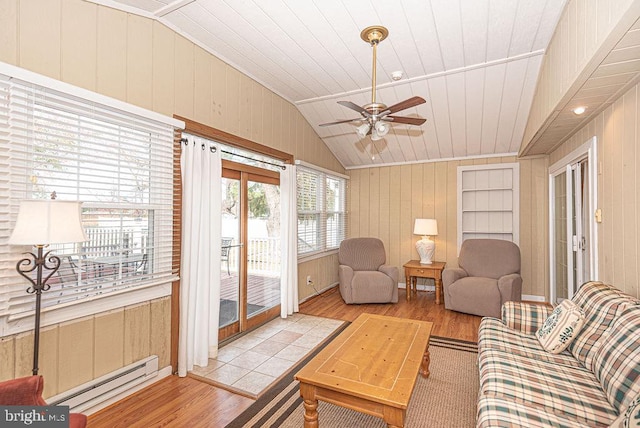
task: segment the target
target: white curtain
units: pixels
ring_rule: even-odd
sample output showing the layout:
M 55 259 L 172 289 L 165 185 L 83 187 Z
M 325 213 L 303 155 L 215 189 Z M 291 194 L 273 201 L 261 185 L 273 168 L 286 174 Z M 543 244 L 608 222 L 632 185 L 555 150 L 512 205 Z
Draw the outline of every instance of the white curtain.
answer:
M 189 137 L 187 143 L 182 144 L 181 164 L 183 201 L 182 214 L 182 249 L 181 264 L 178 374 L 183 378 L 195 365 L 207 366 L 209 357 L 217 356 L 220 289 L 221 243 L 221 159 L 220 152 L 212 142 L 198 138 Z
M 281 317 L 285 318 L 289 315 L 299 311 L 298 300 L 297 237 L 297 193 L 296 170 L 295 165 L 286 165 L 286 169 L 281 172 L 280 179 L 281 203 L 281 250 L 282 254 L 281 261 Z

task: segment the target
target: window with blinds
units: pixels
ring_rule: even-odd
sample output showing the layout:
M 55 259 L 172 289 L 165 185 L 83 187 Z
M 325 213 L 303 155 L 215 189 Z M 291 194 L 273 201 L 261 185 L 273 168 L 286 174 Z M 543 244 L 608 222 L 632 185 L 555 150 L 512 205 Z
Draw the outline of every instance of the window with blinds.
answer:
M 298 223 L 298 257 L 305 257 L 317 253 L 337 249 L 342 241 L 346 236 L 347 213 L 346 208 L 346 179 L 336 176 L 305 166 L 297 166 L 297 201 Z
M 50 309 L 166 283 L 176 279 L 172 273 L 173 191 L 173 150 L 174 126 L 39 85 L 0 75 L 0 185 L 0 251 L 0 274 L 3 286 L 0 290 L 0 316 L 10 321 L 33 313 L 35 298 L 25 291 L 28 285 L 15 269 L 16 263 L 29 248 L 7 245 L 21 199 L 47 199 L 54 191 L 60 200 L 75 200 L 83 202 L 82 217 L 88 241 L 77 244 L 53 245 L 46 249 L 61 258 L 60 268 L 49 280 L 50 289 L 42 294 L 43 310 Z

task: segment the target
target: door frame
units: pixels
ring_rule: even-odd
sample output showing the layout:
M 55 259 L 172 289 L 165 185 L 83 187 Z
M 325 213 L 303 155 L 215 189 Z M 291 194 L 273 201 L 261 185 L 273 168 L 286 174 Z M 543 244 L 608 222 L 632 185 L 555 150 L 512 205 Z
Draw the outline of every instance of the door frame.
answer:
M 248 221 L 249 203 L 246 190 L 250 181 L 276 185 L 280 185 L 280 174 L 274 171 L 269 170 L 228 160 L 222 160 L 222 177 L 240 180 L 240 229 L 239 234 L 242 245 L 240 246 L 239 263 L 246 264 L 248 256 Z M 247 318 L 247 301 L 248 273 L 246 269 L 240 268 L 239 273 L 239 303 L 238 320 L 224 327 L 219 327 L 219 342 L 222 343 L 269 320 L 276 318 L 280 313 L 280 305 L 277 305 L 251 317 Z
M 597 138 L 594 136 L 573 151 L 559 160 L 549 167 L 548 187 L 549 191 L 549 210 L 548 214 L 549 226 L 548 237 L 549 243 L 549 272 L 550 300 L 553 304 L 556 300 L 556 273 L 555 268 L 556 262 L 554 246 L 555 242 L 555 195 L 554 178 L 563 172 L 567 173 L 566 190 L 568 200 L 575 193 L 575 187 L 569 179 L 572 175 L 572 166 L 586 158 L 589 164 L 587 169 L 589 190 L 588 194 L 587 209 L 591 215 L 588 217 L 590 234 L 589 247 L 589 264 L 590 279 L 597 280 L 599 276 L 598 263 L 598 231 L 596 217 L 598 188 L 597 175 L 598 168 L 597 151 Z M 567 242 L 568 270 L 573 269 L 573 254 L 572 243 L 573 227 L 569 224 L 573 217 L 573 205 L 572 201 L 567 201 Z M 572 290 L 572 284 L 569 284 L 568 294 L 570 298 L 576 290 Z M 572 278 L 573 272 L 569 272 Z
M 174 118 L 183 121 L 185 125 L 184 132 L 211 140 L 248 150 L 280 160 L 286 164 L 293 164 L 295 159 L 293 155 L 253 141 L 218 129 L 181 116 L 174 114 Z M 182 209 L 180 158 L 180 144 L 181 132 L 174 132 L 174 181 L 175 185 L 174 198 L 174 234 L 173 257 L 173 269 L 178 272 L 180 268 L 181 241 L 183 232 L 181 227 Z M 172 282 L 171 301 L 171 354 L 170 358 L 172 369 L 176 373 L 178 364 L 178 355 L 180 308 L 180 280 Z

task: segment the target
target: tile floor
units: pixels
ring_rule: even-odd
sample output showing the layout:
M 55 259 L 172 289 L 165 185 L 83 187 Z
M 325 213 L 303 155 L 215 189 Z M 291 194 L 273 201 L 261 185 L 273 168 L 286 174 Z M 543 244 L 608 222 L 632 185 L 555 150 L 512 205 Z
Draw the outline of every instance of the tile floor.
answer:
M 283 374 L 310 352 L 336 329 L 342 325 L 343 321 L 300 314 L 295 314 L 285 319 L 275 319 L 225 346 L 220 349 L 217 358 L 210 359 L 207 367 L 195 367 L 192 373 L 230 387 L 244 391 L 251 395 L 258 396 Z

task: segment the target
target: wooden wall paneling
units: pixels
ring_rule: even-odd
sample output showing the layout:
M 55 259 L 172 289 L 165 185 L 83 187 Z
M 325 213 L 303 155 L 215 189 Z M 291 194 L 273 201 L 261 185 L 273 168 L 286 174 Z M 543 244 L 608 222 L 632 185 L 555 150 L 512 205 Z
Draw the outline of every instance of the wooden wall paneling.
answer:
M 227 64 L 215 57 L 210 57 L 211 65 L 211 100 L 210 100 L 212 112 L 212 126 L 221 129 L 226 129 L 227 125 L 227 96 L 226 73 L 228 66 Z M 258 137 L 253 141 L 259 141 L 259 135 Z
M 109 96 L 126 101 L 126 91 L 127 87 L 126 80 L 127 75 L 126 71 L 127 65 L 126 59 L 127 45 L 127 15 L 113 9 L 99 6 L 97 18 L 97 45 L 96 84 L 97 92 Z
M 195 121 L 206 124 L 212 124 L 214 112 L 212 106 L 212 65 L 211 55 L 197 45 L 194 49 L 194 86 L 196 89 L 194 95 L 194 110 L 193 117 Z
M 239 98 L 240 96 L 240 73 L 232 67 L 228 66 L 226 68 L 226 119 L 225 128 L 232 134 L 238 135 L 240 130 L 240 123 L 241 119 Z
M 360 236 L 366 237 L 371 236 L 371 220 L 370 197 L 370 193 L 372 169 L 362 169 L 360 176 L 360 186 L 358 195 L 360 215 L 359 218 Z
M 33 331 L 22 333 L 15 336 L 15 377 L 24 377 L 32 374 L 33 362 L 33 344 L 34 338 Z
M 94 361 L 94 318 L 91 317 L 80 320 L 76 320 L 60 324 L 59 329 L 59 344 L 57 362 L 58 374 L 57 378 L 58 382 L 56 393 L 68 390 L 76 386 L 94 379 L 93 367 Z
M 360 206 L 360 202 L 359 198 L 361 183 L 360 177 L 364 169 L 350 170 L 349 174 L 351 178 L 348 183 L 349 189 L 349 203 L 350 207 L 349 216 L 349 229 L 348 233 L 349 237 L 361 237 L 360 220 L 361 213 Z
M 244 74 L 240 74 L 240 93 L 238 101 L 239 102 L 240 120 L 239 135 L 244 138 L 251 139 L 251 131 L 252 127 L 251 123 L 252 115 L 251 113 L 252 85 L 253 80 Z
M 400 189 L 401 189 L 402 178 L 400 172 L 400 166 L 391 166 L 389 169 L 389 233 L 389 245 L 388 249 L 389 253 L 388 259 L 390 264 L 401 267 L 407 260 L 402 260 L 401 253 L 401 226 L 400 221 L 401 213 L 405 208 L 403 207 Z M 404 273 L 401 268 L 400 277 L 400 281 L 403 282 Z M 354 178 L 350 181 L 354 184 Z M 353 220 L 357 223 L 357 217 Z
M 154 20 L 153 25 L 152 54 L 153 61 L 152 86 L 152 109 L 162 114 L 170 116 L 174 113 L 174 87 L 175 70 L 174 66 L 175 54 L 174 46 L 175 42 L 174 32 L 164 25 Z
M 21 1 L 19 7 L 19 56 L 20 66 L 36 72 L 56 79 L 60 79 L 61 6 L 61 0 L 52 0 L 45 2 Z
M 59 375 L 59 351 L 60 347 L 59 340 L 59 330 L 58 326 L 49 326 L 41 329 L 40 334 L 40 341 L 39 345 L 40 349 L 39 356 L 39 374 L 40 374 L 51 380 L 48 386 L 46 381 L 43 393 L 45 396 L 54 395 L 60 391 L 59 386 L 56 381 Z M 33 354 L 29 355 L 30 361 L 32 367 Z M 29 375 L 32 375 L 30 370 Z
M 274 94 L 270 91 L 263 87 L 262 106 L 263 113 L 262 132 L 262 143 L 273 147 L 273 131 L 272 112 L 274 100 Z M 302 132 L 301 137 L 303 142 L 306 143 L 305 139 L 304 129 L 301 129 Z
M 445 260 L 457 260 L 458 251 L 457 250 L 457 190 L 453 187 L 447 187 L 446 190 L 447 190 L 445 199 L 446 203 L 446 220 L 445 237 L 447 243 L 445 256 Z M 454 161 L 446 163 L 447 171 L 447 186 L 456 186 L 457 180 L 457 167 L 459 166 L 459 162 Z
M 61 48 L 61 79 L 68 83 L 94 91 L 96 90 L 97 39 L 97 14 L 98 6 L 92 3 L 73 0 L 63 0 L 62 5 Z
M 124 344 L 123 340 L 124 332 L 124 309 L 116 310 L 96 315 L 94 321 L 95 336 L 94 343 L 94 376 L 99 377 L 124 366 Z
M 378 217 L 377 221 L 378 227 L 377 235 L 384 243 L 388 261 L 390 257 L 389 250 L 390 252 L 390 216 L 391 208 L 390 195 L 391 191 L 390 186 L 390 167 L 380 167 L 379 172 L 378 189 L 375 193 L 378 199 L 377 206 L 372 204 L 372 210 L 376 211 Z
M 195 83 L 194 78 L 195 73 L 194 69 L 195 65 L 195 45 L 183 37 L 175 34 L 174 55 L 175 55 L 174 62 L 174 114 L 189 118 L 194 116 Z
M 150 355 L 157 355 L 158 359 L 159 367 L 165 367 L 170 364 L 171 344 L 170 329 L 171 331 L 171 300 L 168 296 L 164 298 L 155 300 L 150 302 Z
M 635 126 L 635 137 L 632 143 L 635 149 L 635 155 L 632 162 L 636 171 L 640 165 L 640 151 L 637 147 L 640 134 L 640 86 L 636 85 L 634 89 L 636 94 L 635 101 L 635 114 L 634 118 Z M 633 195 L 635 200 L 635 205 L 633 208 L 633 215 L 629 221 L 635 221 L 635 234 L 634 239 L 637 241 L 640 230 L 640 175 L 635 174 L 635 184 L 631 186 Z M 640 257 L 638 246 L 635 247 L 636 255 L 634 261 L 636 269 L 636 273 L 632 280 L 626 283 L 626 290 L 629 294 L 640 297 L 640 279 L 638 273 L 640 269 L 638 265 Z
M 637 86 L 627 92 L 622 98 L 622 110 L 621 114 L 623 127 L 621 136 L 622 174 L 622 187 L 618 189 L 622 197 L 621 211 L 623 218 L 622 248 L 623 252 L 623 280 L 618 285 L 626 292 L 636 292 L 626 288 L 638 282 L 638 259 L 637 244 L 638 230 L 636 222 L 639 214 L 637 210 L 638 202 L 636 198 L 638 184 L 636 180 L 637 163 L 635 163 L 637 147 L 637 115 L 638 111 Z
M 412 165 L 400 165 L 400 175 L 400 215 L 398 220 L 399 226 L 399 233 L 400 253 L 399 266 L 412 258 L 413 254 L 408 247 L 408 242 L 413 239 L 412 230 L 413 222 L 411 206 L 412 206 L 412 180 L 411 171 Z
M 624 248 L 622 244 L 624 231 L 624 215 L 622 208 L 625 196 L 622 191 L 623 187 L 623 145 L 624 109 L 624 101 L 621 97 L 613 105 L 614 111 L 613 124 L 613 167 L 611 171 L 613 178 L 613 196 L 611 218 L 613 225 L 613 236 L 618 237 L 617 245 L 614 246 L 613 261 L 614 284 L 624 285 Z
M 274 95 L 271 113 L 271 118 L 273 133 L 273 142 L 274 146 L 281 150 L 283 143 L 282 121 L 283 111 L 283 99 L 276 95 Z M 318 158 L 314 156 L 314 160 Z
M 380 238 L 380 223 L 381 219 L 380 212 L 380 168 L 371 168 L 369 171 L 369 187 L 368 194 L 364 195 L 367 200 L 366 203 L 366 208 L 368 212 L 368 225 L 369 223 L 368 232 L 368 236 Z
M 7 0 L 0 2 L 0 61 L 16 65 L 18 64 L 18 31 L 19 15 L 18 0 Z
M 523 278 L 531 278 L 532 269 L 531 260 L 533 253 L 532 248 L 533 242 L 532 238 L 533 228 L 532 223 L 535 216 L 529 215 L 520 215 L 519 232 L 520 240 L 519 244 L 521 255 L 521 274 Z M 531 161 L 525 160 L 520 162 L 520 213 L 533 213 L 532 196 L 532 170 Z M 535 294 L 531 291 L 533 286 L 532 281 L 523 281 L 522 293 L 529 295 Z
M 549 193 L 548 178 L 548 171 L 549 163 L 547 158 L 538 158 L 532 160 L 532 198 L 531 207 L 532 211 L 523 215 L 522 202 L 520 210 L 520 222 L 525 217 L 532 217 L 532 230 L 531 235 L 532 243 L 531 266 L 530 280 L 532 285 L 531 289 L 532 294 L 549 297 L 549 258 L 548 235 L 549 225 L 548 216 L 549 204 L 548 197 Z M 520 194 L 521 199 L 523 194 L 521 190 Z M 540 213 L 535 215 L 530 213 Z
M 153 28 L 151 20 L 136 15 L 130 14 L 127 20 L 127 64 L 126 71 L 127 101 L 132 104 L 137 105 L 150 110 L 153 106 L 153 98 L 152 94 L 153 88 L 151 77 L 153 73 L 153 61 L 152 57 L 153 51 Z
M 457 215 L 451 217 L 447 211 L 447 195 L 449 183 L 448 184 L 447 164 L 444 162 L 438 162 L 434 164 L 435 168 L 434 187 L 434 215 L 438 222 L 438 236 L 436 239 L 436 249 L 434 257 L 439 261 L 447 261 L 450 268 L 457 267 L 457 262 L 454 267 L 447 258 L 447 248 L 452 245 L 457 246 L 457 228 L 452 236 L 448 235 L 449 223 L 453 223 L 455 228 L 457 224 Z M 455 185 L 457 178 L 450 185 Z
M 285 101 L 283 104 L 282 125 L 281 123 L 282 131 L 282 137 L 281 146 L 283 151 L 290 153 L 294 153 L 295 149 L 294 142 L 295 134 L 295 130 L 292 125 L 293 123 L 293 112 L 295 108 L 293 105 Z M 326 164 L 327 158 L 321 163 Z M 246 111 L 250 112 L 251 111 L 249 105 L 249 110 Z
M 613 231 L 613 199 L 614 189 L 612 172 L 614 167 L 613 154 L 613 147 L 614 143 L 613 136 L 613 113 L 614 109 L 613 104 L 602 113 L 604 121 L 603 138 L 601 143 L 603 152 L 600 161 L 603 165 L 602 187 L 603 191 L 600 195 L 600 206 L 602 211 L 603 221 L 601 224 L 602 231 L 599 242 L 603 251 L 600 252 L 600 275 L 605 282 L 614 283 L 614 269 L 613 265 L 614 257 L 614 243 L 615 237 Z
M 251 135 L 251 139 L 255 141 L 259 140 L 262 134 L 263 124 L 263 87 L 255 81 L 252 81 L 251 86 Z M 294 128 L 294 132 L 292 135 L 296 141 L 298 137 Z M 289 153 L 295 154 L 295 150 L 290 150 Z M 297 123 L 295 120 L 293 124 Z
M 0 381 L 12 379 L 16 377 L 14 372 L 15 366 L 15 338 L 12 336 L 0 338 L 0 361 L 2 361 L 2 364 L 0 364 Z
M 141 304 L 125 308 L 125 313 L 124 318 L 125 322 L 124 339 L 124 364 L 127 365 L 148 356 L 150 347 L 150 306 L 149 301 Z

